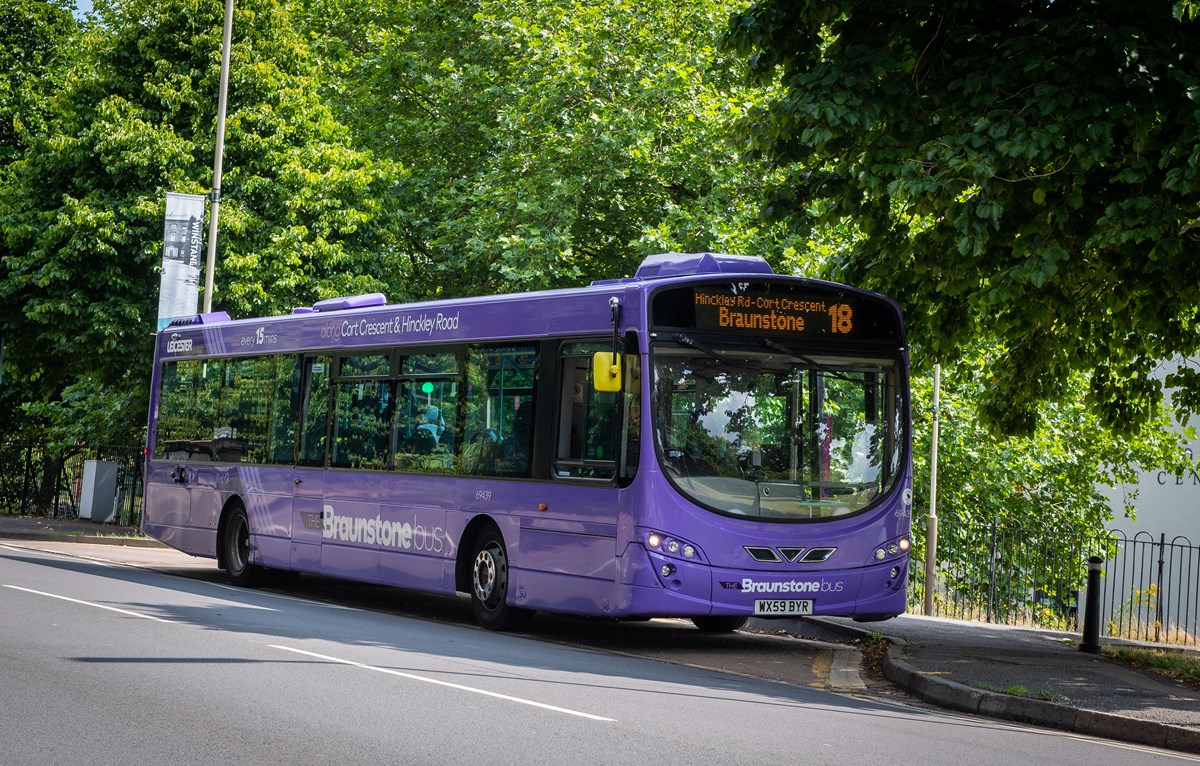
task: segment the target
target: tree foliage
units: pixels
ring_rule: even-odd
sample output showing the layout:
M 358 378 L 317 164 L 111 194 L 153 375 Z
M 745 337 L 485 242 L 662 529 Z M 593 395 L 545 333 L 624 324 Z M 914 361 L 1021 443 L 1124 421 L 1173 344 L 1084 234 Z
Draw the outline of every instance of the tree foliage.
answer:
M 402 243 L 417 295 L 483 293 L 575 285 L 591 279 L 628 275 L 646 253 L 671 249 L 763 252 L 773 258 L 793 244 L 781 227 L 759 225 L 753 191 L 762 186 L 762 169 L 742 162 L 728 142 L 729 129 L 758 93 L 744 85 L 717 46 L 723 21 L 734 3 L 718 0 L 677 5 L 622 2 L 598 4 L 577 0 L 457 1 L 305 0 L 320 53 L 337 77 L 326 81 L 326 94 L 361 140 L 409 171 L 394 188 L 403 201 Z
M 214 306 L 237 316 L 279 312 L 329 296 L 382 289 L 394 300 L 556 287 L 627 274 L 649 252 L 712 250 L 766 255 L 779 272 L 812 274 L 825 262 L 834 277 L 878 287 L 904 301 L 921 360 L 957 357 L 943 427 L 943 506 L 948 514 L 1031 515 L 1040 507 L 1090 526 L 1103 517 L 1093 482 L 1125 465 L 1166 464 L 1169 449 L 1150 436 L 1121 442 L 1077 404 L 1087 390 L 1109 421 L 1151 417 L 1158 384 L 1147 375 L 1154 353 L 1196 348 L 1185 297 L 1197 281 L 1185 259 L 1195 248 L 1195 65 L 1190 4 L 1177 17 L 1111 3 L 1078 8 L 959 1 L 933 10 L 911 1 L 864 11 L 856 6 L 707 0 L 683 4 L 541 0 L 237 0 Z M 223 9 L 221 0 L 98 0 L 95 18 L 78 26 L 61 0 L 11 0 L 0 7 L 0 295 L 12 309 L 0 319 L 6 342 L 0 420 L 64 447 L 81 439 L 131 439 L 144 420 L 166 191 L 206 193 L 211 182 Z M 720 39 L 734 10 L 731 39 L 750 54 L 758 82 L 747 83 Z M 922 471 L 927 383 L 917 377 L 918 477 Z M 983 419 L 1030 435 L 997 441 L 977 425 Z
M 7 0 L 0 8 L 0 92 L 0 173 L 6 164 L 16 158 L 32 136 L 44 130 L 50 107 L 51 96 L 61 85 L 68 67 L 70 42 L 76 28 L 65 0 Z
M 903 302 L 920 359 L 946 360 L 995 340 L 1001 349 L 981 379 L 979 416 L 1005 433 L 1033 433 L 1040 403 L 1073 396 L 1075 371 L 1090 375 L 1088 397 L 1106 428 L 1129 429 L 1155 419 L 1163 389 L 1151 372 L 1159 359 L 1200 353 L 1200 121 L 1200 33 L 1193 4 L 1099 0 L 1082 3 L 964 0 L 940 4 L 908 0 L 885 4 L 761 2 L 731 17 L 727 39 L 747 56 L 751 75 L 781 92 L 744 122 L 744 144 L 787 176 L 768 193 L 770 214 L 803 230 L 852 222 L 855 244 L 831 261 L 834 276 L 880 288 Z M 1195 410 L 1200 402 L 1200 373 L 1186 370 L 1168 382 L 1183 387 L 1175 404 Z
M 1049 523 L 1081 532 L 1104 528 L 1115 510 L 1104 487 L 1125 487 L 1136 483 L 1138 472 L 1158 468 L 1183 473 L 1185 457 L 1177 436 L 1163 416 L 1139 438 L 1114 433 L 1102 427 L 1097 414 L 1085 406 L 1086 377 L 1078 372 L 1068 382 L 1068 395 L 1060 402 L 1043 405 L 1038 429 L 1026 436 L 993 436 L 983 426 L 978 412 L 980 397 L 988 385 L 989 369 L 1003 353 L 996 347 L 964 355 L 952 371 L 942 376 L 939 414 L 938 515 L 957 523 L 995 522 L 1032 529 Z M 932 376 L 921 375 L 914 378 L 914 508 L 928 508 L 933 394 Z M 1121 513 L 1132 516 L 1134 495 L 1121 494 Z
M 53 403 L 77 380 L 93 379 L 107 385 L 146 380 L 156 314 L 165 191 L 205 192 L 211 180 L 223 5 L 219 0 L 128 0 L 97 5 L 98 21 L 83 28 L 71 53 L 71 75 L 56 98 L 45 128 L 6 169 L 0 195 L 0 298 L 13 309 L 0 318 L 0 330 L 6 338 L 7 381 L 28 386 L 31 400 Z M 390 167 L 351 145 L 348 132 L 317 97 L 314 64 L 282 5 L 272 0 L 239 1 L 231 78 L 215 306 L 237 315 L 283 311 L 327 296 L 380 288 L 386 253 Z

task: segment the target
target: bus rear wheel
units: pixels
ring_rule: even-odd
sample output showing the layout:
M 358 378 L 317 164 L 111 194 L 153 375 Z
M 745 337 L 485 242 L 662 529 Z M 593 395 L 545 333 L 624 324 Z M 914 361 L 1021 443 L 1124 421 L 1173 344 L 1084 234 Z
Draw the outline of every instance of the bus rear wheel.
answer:
M 508 604 L 509 578 L 509 566 L 506 548 L 500 531 L 492 527 L 482 532 L 475 545 L 471 575 L 471 596 L 473 611 L 478 622 L 487 629 L 504 631 L 517 630 L 527 625 L 532 616 L 531 611 Z
M 227 576 L 236 586 L 251 587 L 259 581 L 262 571 L 260 567 L 250 562 L 249 543 L 250 527 L 245 509 L 240 503 L 235 502 L 230 509 L 224 528 L 223 541 L 224 559 Z
M 708 633 L 727 633 L 736 631 L 741 628 L 748 622 L 748 618 L 743 616 L 710 616 L 693 616 L 691 620 L 700 631 Z

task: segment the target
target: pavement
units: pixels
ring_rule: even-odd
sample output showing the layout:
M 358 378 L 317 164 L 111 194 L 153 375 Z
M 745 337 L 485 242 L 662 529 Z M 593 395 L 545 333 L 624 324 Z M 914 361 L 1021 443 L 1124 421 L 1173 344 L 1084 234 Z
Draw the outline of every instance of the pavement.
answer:
M 890 643 L 881 667 L 885 678 L 902 690 L 929 703 L 952 710 L 1200 755 L 1200 690 L 1106 656 L 1079 651 L 1080 634 L 908 615 L 882 622 L 861 624 L 842 618 L 809 618 L 785 621 L 754 621 L 751 625 L 808 638 L 828 638 L 831 633 L 857 640 L 885 637 Z M 63 544 L 76 543 L 111 546 L 111 560 L 152 568 L 213 567 L 211 560 L 195 559 L 141 536 L 135 529 L 87 521 L 0 516 L 0 539 L 42 541 L 61 551 Z M 1171 651 L 1186 651 L 1200 659 L 1200 647 L 1170 647 Z M 1150 646 L 1101 638 L 1102 645 L 1119 643 Z

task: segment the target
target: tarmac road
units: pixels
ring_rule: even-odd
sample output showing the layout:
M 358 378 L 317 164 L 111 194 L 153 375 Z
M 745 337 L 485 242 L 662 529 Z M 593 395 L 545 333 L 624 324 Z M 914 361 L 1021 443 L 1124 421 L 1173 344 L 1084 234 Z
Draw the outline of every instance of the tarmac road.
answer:
M 738 634 L 713 641 L 681 622 L 659 621 L 617 624 L 539 617 L 537 632 L 547 638 L 583 645 L 609 643 L 608 650 L 852 694 L 885 692 L 870 673 L 861 672 L 859 645 L 881 635 L 892 642 L 881 667 L 886 678 L 906 694 L 949 709 L 1200 755 L 1200 691 L 1138 668 L 1075 649 L 1078 635 L 912 616 L 866 625 L 831 618 L 751 622 L 751 628 L 785 636 Z M 143 539 L 117 539 L 105 533 L 124 530 L 83 522 L 56 522 L 0 516 L 0 537 L 48 550 L 199 577 L 220 577 L 212 560 L 196 559 Z M 421 601 L 420 615 L 471 623 L 466 602 L 387 589 L 385 598 L 367 588 L 328 581 L 318 587 L 361 593 L 373 603 Z M 1024 690 L 1028 697 L 1010 694 L 1000 690 Z

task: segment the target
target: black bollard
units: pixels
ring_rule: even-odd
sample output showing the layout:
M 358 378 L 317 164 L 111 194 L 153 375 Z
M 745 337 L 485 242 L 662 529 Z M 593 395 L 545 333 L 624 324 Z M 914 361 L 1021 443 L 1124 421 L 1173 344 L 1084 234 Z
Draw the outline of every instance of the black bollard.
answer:
M 1085 610 L 1082 642 L 1078 648 L 1082 651 L 1094 654 L 1099 653 L 1100 647 L 1099 641 L 1100 625 L 1100 579 L 1103 560 L 1100 556 L 1093 556 L 1088 559 L 1088 569 L 1085 601 Z

